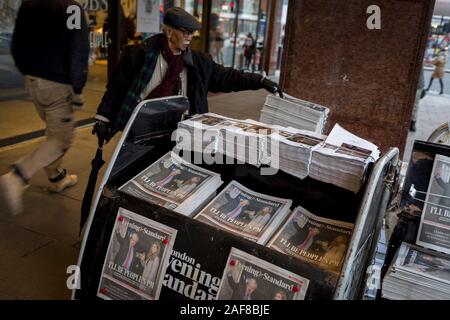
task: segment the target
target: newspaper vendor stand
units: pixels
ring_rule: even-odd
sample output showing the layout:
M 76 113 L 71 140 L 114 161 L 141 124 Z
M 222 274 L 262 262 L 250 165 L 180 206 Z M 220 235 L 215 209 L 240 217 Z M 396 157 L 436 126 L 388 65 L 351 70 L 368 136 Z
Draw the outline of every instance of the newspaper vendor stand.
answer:
M 399 150 L 393 149 L 369 167 L 368 177 L 365 184 L 357 194 L 333 185 L 324 183 L 308 178 L 302 180 L 280 171 L 274 176 L 262 176 L 259 168 L 246 164 L 222 165 L 217 164 L 200 166 L 220 174 L 224 183 L 218 192 L 233 179 L 257 192 L 293 200 L 293 207 L 300 205 L 318 216 L 354 223 L 354 231 L 347 252 L 342 271 L 339 277 L 328 272 L 263 246 L 169 210 L 133 197 L 118 190 L 118 188 L 174 147 L 174 143 L 171 139 L 171 134 L 188 108 L 188 101 L 183 97 L 170 97 L 162 99 L 144 101 L 135 109 L 107 168 L 89 215 L 80 252 L 78 264 L 81 268 L 81 289 L 73 291 L 73 299 L 91 299 L 96 298 L 102 268 L 118 210 L 121 207 L 177 230 L 177 234 L 173 250 L 190 257 L 197 267 L 211 278 L 221 278 L 231 247 L 236 248 L 310 280 L 305 299 L 357 299 L 361 297 L 362 284 L 367 264 L 370 260 L 386 208 L 392 195 Z M 188 295 L 178 288 L 163 285 L 159 299 L 189 299 Z M 175 274 L 168 268 L 166 278 L 175 278 L 184 285 L 192 285 L 192 280 Z M 213 296 L 218 290 L 210 283 L 195 284 Z M 158 123 L 157 128 L 148 124 L 152 121 Z

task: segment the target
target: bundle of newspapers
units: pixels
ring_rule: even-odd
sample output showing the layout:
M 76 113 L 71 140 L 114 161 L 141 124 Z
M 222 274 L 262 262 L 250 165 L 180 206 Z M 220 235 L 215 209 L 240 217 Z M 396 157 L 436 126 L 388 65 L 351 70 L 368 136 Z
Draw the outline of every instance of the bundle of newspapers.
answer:
M 284 126 L 285 127 L 290 127 L 312 131 L 318 133 L 322 133 L 326 124 L 329 112 L 329 109 L 323 106 L 310 102 L 298 99 L 284 93 L 284 99 L 277 96 L 269 95 L 267 97 L 265 103 L 261 112 L 260 121 L 267 124 Z
M 261 142 L 266 136 L 272 132 L 271 128 L 253 120 L 238 120 L 211 113 L 200 115 L 179 123 L 177 133 L 178 148 L 209 154 L 221 154 L 240 161 L 244 163 L 248 163 L 259 166 L 261 157 L 263 143 Z
M 371 143 L 352 134 L 336 124 L 331 132 L 324 142 L 313 149 L 309 169 L 309 176 L 314 179 L 339 186 L 345 189 L 358 192 L 364 180 L 365 174 L 369 163 L 374 162 L 379 158 L 380 154 L 378 147 Z
M 336 284 L 337 278 L 341 271 L 353 230 L 353 224 L 349 223 L 325 218 L 314 215 L 305 209 L 299 206 L 292 213 L 269 242 L 268 247 L 301 260 L 315 266 L 330 272 L 335 275 L 334 280 L 334 284 Z
M 450 256 L 405 243 L 402 243 L 391 266 L 390 267 L 383 281 L 382 294 L 384 298 L 395 300 L 450 300 Z
M 291 207 L 292 200 L 274 197 L 255 192 L 232 180 L 224 190 L 217 195 L 201 212 L 196 215 L 195 219 L 205 223 L 222 229 L 261 244 L 265 244 L 285 219 Z
M 281 170 L 302 179 L 308 176 L 317 180 L 333 184 L 357 193 L 363 183 L 368 164 L 377 160 L 380 155 L 378 148 L 373 144 L 352 134 L 336 124 L 334 128 L 328 137 L 311 131 L 265 124 L 252 120 L 238 120 L 211 113 L 207 113 L 179 123 L 177 133 L 177 149 L 189 150 L 215 157 L 219 154 L 247 163 L 257 166 L 263 165 Z M 214 157 L 211 161 L 217 161 Z
M 309 170 L 312 152 L 314 148 L 322 144 L 325 140 L 326 136 L 309 131 L 287 128 L 278 128 L 270 137 L 270 139 L 264 154 L 270 161 L 265 161 L 270 164 L 277 160 L 280 168 L 283 171 L 301 179 L 306 178 L 309 174 Z
M 220 175 L 191 164 L 178 156 L 174 152 L 169 152 L 157 161 L 141 172 L 118 189 L 124 192 L 147 201 L 172 210 L 187 216 L 193 215 L 206 203 L 215 195 L 216 191 L 223 182 Z

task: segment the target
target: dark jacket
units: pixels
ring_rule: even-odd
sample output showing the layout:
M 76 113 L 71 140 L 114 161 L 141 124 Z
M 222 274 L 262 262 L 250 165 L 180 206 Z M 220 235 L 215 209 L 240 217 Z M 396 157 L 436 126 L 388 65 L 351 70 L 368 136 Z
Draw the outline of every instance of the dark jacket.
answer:
M 122 266 L 125 261 L 126 260 L 130 244 L 130 234 L 127 234 L 127 238 L 123 238 L 116 232 L 116 238 L 120 245 L 120 248 L 115 257 L 114 261 L 117 265 Z M 141 253 L 144 251 L 137 243 L 133 249 L 134 254 L 133 255 L 130 266 L 130 271 L 139 274 L 142 272 L 142 267 L 139 260 L 136 255 L 138 252 Z
M 76 93 L 81 93 L 87 78 L 89 47 L 89 40 L 87 27 L 84 14 L 79 4 L 73 0 L 29 0 L 23 2 L 19 10 L 12 39 L 11 51 L 17 67 L 22 74 L 40 77 L 48 80 L 71 85 Z M 77 5 L 81 11 L 81 29 L 68 30 L 67 21 L 71 14 L 65 13 L 69 5 Z
M 306 239 L 308 237 L 309 231 L 308 229 L 304 229 L 299 226 L 297 222 L 293 221 L 292 220 L 293 227 L 294 227 L 296 231 L 288 240 L 292 246 L 298 246 L 302 244 Z M 320 235 L 315 235 L 314 238 L 313 242 L 307 251 L 312 252 L 314 252 L 318 254 L 324 254 L 325 252 L 321 245 L 317 243 L 317 240 L 321 240 L 323 241 L 320 237 Z M 326 240 L 328 239 L 323 239 Z
M 237 207 L 242 199 L 239 195 L 234 198 L 231 197 L 229 193 L 230 192 L 225 192 L 224 196 L 226 200 L 226 203 L 225 203 L 216 209 L 219 211 L 223 214 L 227 214 L 237 208 Z M 241 210 L 245 210 L 245 206 L 244 208 Z
M 221 65 L 216 64 L 212 59 L 210 55 L 192 51 L 188 49 L 184 55 L 184 61 L 187 68 L 187 94 L 190 105 L 190 114 L 204 113 L 208 112 L 208 104 L 207 99 L 208 91 L 215 92 L 227 92 L 247 90 L 257 90 L 261 88 L 261 75 L 246 73 L 230 68 L 226 68 Z M 127 50 L 114 70 L 108 83 L 106 92 L 97 111 L 101 115 L 109 119 L 113 125 L 113 131 L 122 130 L 133 110 L 121 111 L 124 101 L 132 87 L 133 82 L 143 67 L 147 53 L 153 53 L 152 58 L 148 63 L 148 67 L 151 73 L 154 71 L 158 57 L 161 51 L 161 45 L 160 45 L 162 34 L 158 34 L 146 40 L 142 43 Z M 135 95 L 140 95 L 142 92 L 134 92 Z

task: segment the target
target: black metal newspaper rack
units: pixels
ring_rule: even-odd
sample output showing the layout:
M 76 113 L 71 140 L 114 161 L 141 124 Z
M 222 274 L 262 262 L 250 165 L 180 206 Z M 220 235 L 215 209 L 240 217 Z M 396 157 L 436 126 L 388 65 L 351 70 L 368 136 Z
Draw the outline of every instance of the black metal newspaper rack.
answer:
M 173 250 L 189 258 L 193 265 L 209 276 L 201 284 L 168 268 L 159 299 L 194 299 L 182 289 L 193 284 L 206 292 L 205 299 L 213 299 L 218 289 L 214 279 L 221 279 L 231 248 L 236 248 L 310 280 L 305 299 L 357 299 L 361 297 L 361 288 L 367 265 L 373 252 L 384 214 L 393 191 L 391 186 L 395 179 L 393 173 L 397 168 L 398 149 L 392 149 L 369 168 L 368 177 L 364 187 L 356 194 L 338 187 L 308 178 L 301 180 L 281 171 L 271 176 L 261 176 L 259 168 L 247 164 L 219 165 L 199 165 L 220 174 L 224 183 L 218 192 L 230 181 L 234 180 L 258 192 L 278 197 L 293 199 L 293 207 L 299 205 L 319 216 L 354 223 L 355 227 L 342 270 L 339 277 L 276 251 L 169 210 L 138 199 L 119 191 L 118 188 L 173 148 L 172 133 L 188 107 L 188 101 L 182 97 L 171 97 L 162 99 L 144 101 L 135 110 L 124 132 L 105 173 L 87 222 L 78 263 L 81 268 L 81 289 L 73 291 L 73 299 L 92 299 L 96 298 L 105 257 L 119 207 L 126 209 L 178 230 Z

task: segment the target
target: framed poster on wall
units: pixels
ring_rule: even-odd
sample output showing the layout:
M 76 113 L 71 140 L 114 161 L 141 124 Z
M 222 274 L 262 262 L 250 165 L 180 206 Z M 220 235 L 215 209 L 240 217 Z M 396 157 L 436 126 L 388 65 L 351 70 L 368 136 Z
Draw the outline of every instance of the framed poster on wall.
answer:
M 137 32 L 148 33 L 158 33 L 160 30 L 160 0 L 137 0 Z

